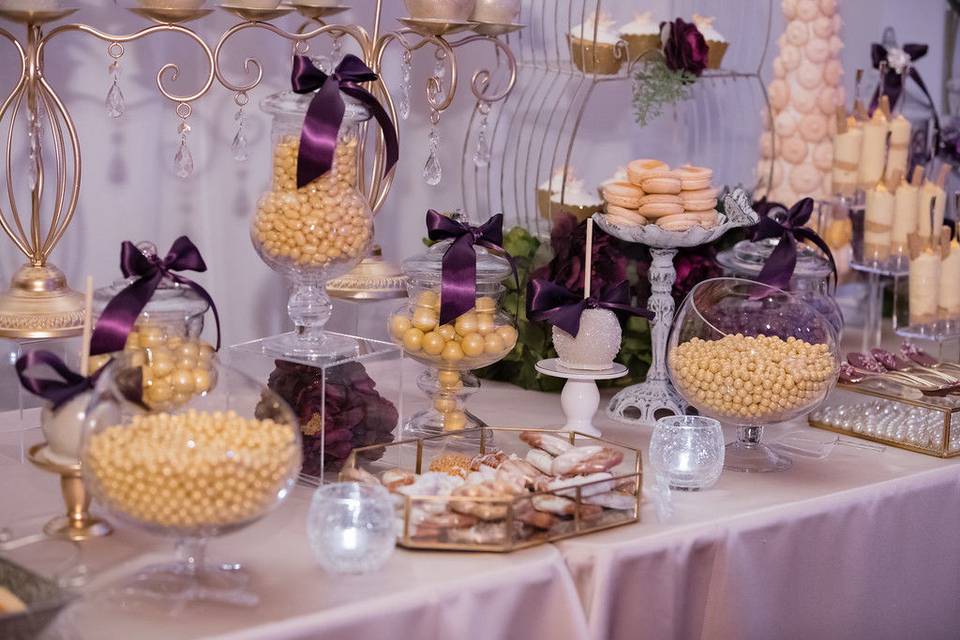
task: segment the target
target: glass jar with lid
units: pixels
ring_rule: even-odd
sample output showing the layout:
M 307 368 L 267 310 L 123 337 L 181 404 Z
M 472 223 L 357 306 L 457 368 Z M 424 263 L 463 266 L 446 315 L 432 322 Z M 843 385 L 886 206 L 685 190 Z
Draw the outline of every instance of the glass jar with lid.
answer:
M 347 355 L 356 350 L 356 343 L 327 333 L 323 328 L 332 314 L 332 303 L 325 289 L 326 281 L 346 274 L 368 254 L 373 234 L 373 214 L 368 199 L 358 188 L 360 125 L 371 117 L 368 108 L 344 94 L 345 112 L 338 134 L 332 169 L 299 188 L 297 180 L 298 155 L 304 119 L 314 95 L 284 91 L 267 97 L 261 104 L 262 110 L 271 115 L 273 151 L 271 189 L 260 198 L 251 226 L 252 242 L 261 259 L 272 269 L 285 277 L 291 286 L 287 309 L 296 331 L 273 338 L 266 346 L 271 352 L 281 355 L 312 358 Z
M 810 305 L 826 317 L 835 330 L 840 333 L 843 327 L 843 317 L 839 306 L 830 294 L 829 280 L 832 272 L 829 260 L 818 250 L 804 243 L 797 243 L 797 262 L 789 288 L 796 297 Z M 756 241 L 744 240 L 737 243 L 731 248 L 718 253 L 717 261 L 724 269 L 726 275 L 756 280 L 767 260 L 777 246 L 778 240 L 773 238 Z
M 414 415 L 404 427 L 405 437 L 418 437 L 484 426 L 481 420 L 464 409 L 464 400 L 479 388 L 479 381 L 470 371 L 490 365 L 504 358 L 515 346 L 518 334 L 512 317 L 500 309 L 500 301 L 505 289 L 503 281 L 511 275 L 512 269 L 507 259 L 476 244 L 476 291 L 474 307 L 447 324 L 439 324 L 443 256 L 454 240 L 443 240 L 430 247 L 425 253 L 406 260 L 401 267 L 408 281 L 408 302 L 394 312 L 387 323 L 390 336 L 410 357 L 430 367 L 418 378 L 418 387 L 432 398 L 432 407 Z
M 169 410 L 185 405 L 192 396 L 209 391 L 216 384 L 216 373 L 213 364 L 215 347 L 201 338 L 204 325 L 204 316 L 210 307 L 206 301 L 189 287 L 164 278 L 138 317 L 123 350 L 132 365 L 140 368 L 142 377 L 143 401 L 153 410 Z M 139 277 L 133 276 L 96 290 L 93 299 L 93 316 L 98 318 L 112 299 Z M 105 365 L 111 356 L 106 354 L 91 358 L 90 369 L 94 371 Z M 148 243 L 143 243 L 138 247 L 145 252 L 156 254 L 156 248 Z

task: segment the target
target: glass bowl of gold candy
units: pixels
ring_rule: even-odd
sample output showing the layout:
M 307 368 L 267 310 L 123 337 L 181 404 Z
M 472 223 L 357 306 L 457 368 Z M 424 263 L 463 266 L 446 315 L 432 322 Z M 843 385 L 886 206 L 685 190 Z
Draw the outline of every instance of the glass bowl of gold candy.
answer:
M 192 395 L 184 405 L 169 409 L 156 409 L 143 401 L 142 368 L 134 353 L 118 353 L 98 380 L 89 412 L 81 454 L 85 483 L 99 503 L 119 521 L 177 540 L 178 562 L 151 566 L 132 577 L 128 588 L 151 598 L 204 599 L 240 604 L 256 604 L 257 596 L 245 588 L 247 575 L 235 565 L 208 564 L 204 560 L 205 540 L 246 527 L 278 506 L 290 492 L 301 465 L 301 443 L 297 420 L 287 402 L 248 376 L 212 360 L 215 384 L 204 394 Z
M 738 427 L 738 440 L 727 446 L 725 468 L 740 471 L 777 471 L 789 468 L 791 460 L 760 442 L 763 426 L 805 416 L 823 401 L 836 382 L 839 363 L 837 330 L 830 320 L 807 302 L 792 293 L 752 281 L 735 278 L 716 278 L 699 283 L 688 295 L 675 317 L 669 340 L 667 362 L 671 380 L 684 399 L 700 413 Z

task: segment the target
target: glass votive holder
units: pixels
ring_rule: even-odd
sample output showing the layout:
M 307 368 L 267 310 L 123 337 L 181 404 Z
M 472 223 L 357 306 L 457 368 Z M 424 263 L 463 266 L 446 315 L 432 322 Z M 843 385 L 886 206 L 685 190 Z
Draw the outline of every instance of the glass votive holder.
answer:
M 656 474 L 665 478 L 672 489 L 695 491 L 708 488 L 717 482 L 723 469 L 725 445 L 720 423 L 714 419 L 702 416 L 682 415 L 661 418 L 656 422 L 649 449 L 650 464 Z
M 328 572 L 342 574 L 352 573 L 356 574 L 376 571 L 384 565 L 394 550 L 396 539 L 394 503 L 385 487 L 348 482 L 330 484 L 319 487 L 314 494 L 308 514 L 307 527 L 308 536 L 313 554 L 322 568 Z

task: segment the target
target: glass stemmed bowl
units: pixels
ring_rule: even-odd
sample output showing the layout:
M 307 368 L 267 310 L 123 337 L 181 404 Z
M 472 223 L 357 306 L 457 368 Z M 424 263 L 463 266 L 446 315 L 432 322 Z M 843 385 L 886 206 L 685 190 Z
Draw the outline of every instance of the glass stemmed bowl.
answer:
M 836 382 L 839 363 L 837 330 L 831 322 L 811 305 L 792 293 L 752 281 L 735 278 L 717 278 L 701 282 L 689 293 L 675 317 L 668 345 L 667 363 L 672 382 L 684 399 L 702 414 L 737 427 L 738 439 L 726 447 L 725 468 L 737 471 L 759 472 L 786 470 L 792 461 L 761 442 L 762 427 L 806 415 L 822 402 Z
M 118 520 L 158 535 L 174 538 L 177 542 L 177 562 L 148 566 L 123 584 L 122 592 L 156 600 L 192 601 L 203 600 L 250 606 L 258 603 L 257 595 L 246 588 L 248 576 L 237 564 L 215 565 L 203 560 L 206 540 L 236 531 L 261 518 L 284 500 L 293 486 L 301 465 L 301 440 L 296 416 L 284 400 L 252 379 L 214 359 L 210 365 L 217 370 L 210 388 L 192 394 L 187 402 L 172 409 L 152 409 L 144 402 L 151 380 L 143 373 L 142 362 L 129 352 L 121 352 L 99 379 L 88 409 L 81 455 L 85 482 L 96 500 Z

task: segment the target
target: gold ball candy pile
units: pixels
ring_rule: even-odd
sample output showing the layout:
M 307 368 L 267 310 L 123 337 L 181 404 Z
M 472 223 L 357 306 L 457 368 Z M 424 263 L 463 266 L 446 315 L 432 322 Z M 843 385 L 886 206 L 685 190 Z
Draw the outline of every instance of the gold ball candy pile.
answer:
M 389 325 L 391 335 L 408 353 L 417 355 L 420 359 L 453 366 L 463 363 L 469 366 L 473 360 L 489 362 L 491 358 L 501 358 L 513 348 L 517 339 L 517 331 L 512 325 L 496 323 L 496 300 L 486 296 L 478 298 L 474 308 L 458 317 L 453 324 L 439 325 L 440 301 L 439 295 L 433 291 L 423 291 L 417 297 L 412 312 L 403 311 L 392 316 Z
M 185 405 L 194 395 L 204 393 L 216 385 L 216 372 L 212 363 L 214 347 L 205 342 L 170 333 L 161 325 L 141 324 L 127 336 L 124 352 L 132 353 L 130 365 L 142 367 L 143 402 L 153 410 L 168 410 Z M 109 355 L 91 358 L 91 370 L 97 370 L 109 360 Z
M 753 337 L 737 334 L 710 341 L 694 338 L 677 346 L 669 356 L 674 382 L 692 404 L 705 413 L 760 421 L 771 420 L 820 399 L 836 375 L 834 358 L 825 344 L 813 344 L 791 337 L 785 340 L 778 337 L 760 336 Z
M 356 190 L 357 168 L 356 164 L 357 138 L 338 141 L 335 152 L 334 169 L 299 190 L 296 185 L 297 161 L 300 139 L 288 135 L 278 143 L 274 152 L 274 187 L 259 202 L 252 232 L 253 237 L 262 252 L 271 258 L 306 267 L 323 267 L 335 260 L 352 259 L 365 255 L 372 233 L 372 219 L 366 199 Z
M 257 517 L 273 503 L 288 476 L 297 469 L 300 460 L 293 429 L 270 420 L 245 419 L 232 412 L 198 412 L 192 410 L 182 414 L 152 414 L 134 417 L 130 424 L 113 426 L 91 436 L 85 463 L 100 490 L 102 499 L 113 508 L 142 523 L 184 529 L 225 526 Z

